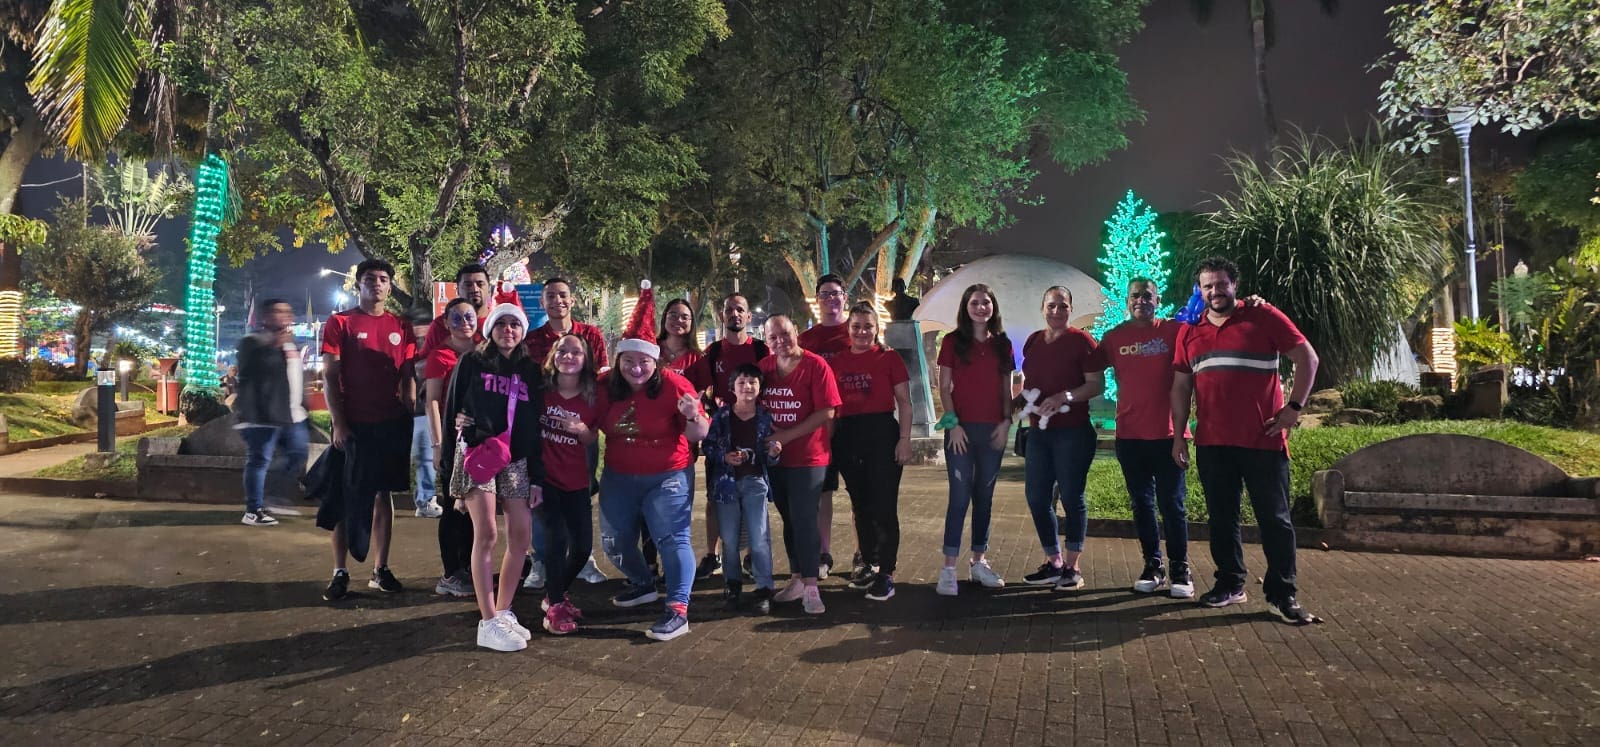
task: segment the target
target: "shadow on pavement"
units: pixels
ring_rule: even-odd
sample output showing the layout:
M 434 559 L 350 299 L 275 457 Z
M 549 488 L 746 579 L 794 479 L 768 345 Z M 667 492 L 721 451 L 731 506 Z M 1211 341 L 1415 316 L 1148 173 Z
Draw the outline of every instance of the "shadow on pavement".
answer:
M 72 712 L 102 706 L 134 703 L 175 693 L 272 677 L 310 675 L 298 681 L 268 687 L 294 687 L 320 680 L 340 678 L 411 657 L 452 650 L 472 650 L 469 641 L 441 642 L 441 624 L 458 613 L 349 627 L 334 631 L 304 632 L 287 637 L 218 645 L 126 666 L 72 674 L 28 685 L 0 688 L 0 716 L 13 717 L 37 713 Z
M 42 590 L 0 595 L 0 625 L 165 615 L 195 615 L 266 611 L 332 606 L 349 606 L 357 602 L 380 608 L 399 608 L 433 603 L 440 598 L 420 589 L 394 595 L 362 592 L 353 589 L 346 599 L 332 605 L 320 599 L 321 585 L 304 581 L 251 582 L 243 581 L 212 581 L 161 587 L 145 587 L 121 585 Z

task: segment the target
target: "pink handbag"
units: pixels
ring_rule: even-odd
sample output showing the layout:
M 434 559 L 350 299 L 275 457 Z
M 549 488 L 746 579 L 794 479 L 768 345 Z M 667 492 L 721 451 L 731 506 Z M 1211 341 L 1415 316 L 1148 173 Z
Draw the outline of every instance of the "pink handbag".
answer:
M 475 446 L 468 446 L 464 453 L 463 466 L 472 482 L 476 484 L 490 483 L 511 461 L 510 437 L 513 425 L 518 392 L 522 391 L 520 378 L 514 374 L 511 389 L 508 395 L 507 418 L 507 426 L 505 431 Z

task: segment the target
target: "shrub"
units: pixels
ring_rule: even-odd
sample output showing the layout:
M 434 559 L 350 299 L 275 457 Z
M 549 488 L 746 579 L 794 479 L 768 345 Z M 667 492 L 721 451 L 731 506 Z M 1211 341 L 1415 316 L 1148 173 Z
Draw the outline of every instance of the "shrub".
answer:
M 1537 425 L 1560 427 L 1566 425 L 1568 420 L 1562 404 L 1552 389 L 1544 387 L 1536 388 L 1515 387 L 1510 390 L 1508 402 L 1504 412 L 1506 418 Z
M 28 362 L 20 359 L 5 359 L 0 361 L 0 392 L 11 393 L 27 390 L 32 384 L 33 380 L 32 368 Z
M 1396 422 L 1398 418 L 1398 406 L 1401 399 L 1415 396 L 1419 393 L 1417 389 L 1406 384 L 1392 381 L 1374 381 L 1372 382 L 1354 382 L 1347 385 L 1341 390 L 1344 407 L 1374 411 L 1383 415 L 1385 422 Z
M 1507 333 L 1493 326 L 1486 320 L 1458 319 L 1454 325 L 1456 340 L 1456 357 L 1458 368 L 1458 378 L 1463 379 L 1479 368 L 1488 365 L 1513 363 L 1519 359 L 1517 347 Z
M 199 425 L 227 414 L 229 410 L 222 402 L 218 392 L 210 390 L 185 388 L 180 394 L 179 403 L 180 412 L 190 425 Z
M 70 366 L 55 363 L 37 358 L 30 362 L 31 379 L 36 382 L 48 381 L 55 382 L 78 382 L 85 381 L 84 377 L 76 375 Z

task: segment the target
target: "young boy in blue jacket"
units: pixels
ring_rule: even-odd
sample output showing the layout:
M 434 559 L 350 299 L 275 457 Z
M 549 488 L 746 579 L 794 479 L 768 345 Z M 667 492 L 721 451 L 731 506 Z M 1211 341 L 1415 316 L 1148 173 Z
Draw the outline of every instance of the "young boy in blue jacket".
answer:
M 726 604 L 730 611 L 740 606 L 743 582 L 739 558 L 741 528 L 748 535 L 755 588 L 752 608 L 759 614 L 770 613 L 770 598 L 773 592 L 771 547 L 766 503 L 772 498 L 766 468 L 777 463 L 782 445 L 770 439 L 774 429 L 771 414 L 757 402 L 762 390 L 763 374 L 757 366 L 747 363 L 736 367 L 731 380 L 735 401 L 718 409 L 712 416 L 710 429 L 701 447 L 712 470 L 711 500 L 716 507 L 724 551 L 722 555 L 723 574 L 727 583 Z

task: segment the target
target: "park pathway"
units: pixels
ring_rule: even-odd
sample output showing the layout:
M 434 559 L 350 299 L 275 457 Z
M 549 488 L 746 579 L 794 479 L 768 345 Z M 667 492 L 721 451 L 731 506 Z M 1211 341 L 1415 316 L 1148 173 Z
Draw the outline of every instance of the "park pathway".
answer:
M 26 476 L 38 470 L 66 462 L 74 458 L 94 452 L 97 447 L 94 441 L 80 443 L 65 444 L 23 451 L 0 456 L 0 477 L 19 477 Z
M 1301 551 L 1302 600 L 1327 623 L 1297 629 L 1270 620 L 1255 585 L 1248 605 L 1218 610 L 1127 592 L 1141 565 L 1136 541 L 1092 538 L 1084 563 L 1088 588 L 1063 596 L 1017 583 L 1040 560 L 1019 485 L 1007 481 L 997 497 L 992 556 L 1012 585 L 989 593 L 964 585 L 954 600 L 933 593 L 944 501 L 939 469 L 908 472 L 899 594 L 888 603 L 870 603 L 835 579 L 824 582 L 827 614 L 811 618 L 788 605 L 766 619 L 722 613 L 714 581 L 696 586 L 690 635 L 671 643 L 650 643 L 639 634 L 656 612 L 612 610 L 603 602 L 619 582 L 577 588 L 574 598 L 589 616 L 581 633 L 562 639 L 538 633 L 526 652 L 499 655 L 474 648 L 471 602 L 442 600 L 431 593 L 438 562 L 433 521 L 401 517 L 393 564 L 408 591 L 382 598 L 364 587 L 368 567 L 355 566 L 352 599 L 332 606 L 319 600 L 329 567 L 327 536 L 301 517 L 274 528 L 241 527 L 236 507 L 0 496 L 0 554 L 9 572 L 0 578 L 0 730 L 6 744 L 110 744 L 171 740 L 201 743 L 814 744 L 1144 744 L 1281 743 L 1596 744 L 1600 729 L 1600 564 Z M 853 545 L 841 496 L 835 554 L 846 560 Z M 538 623 L 537 599 L 528 594 L 516 606 L 525 622 Z M 1200 546 L 1194 563 L 1203 590 L 1212 567 Z M 1250 568 L 1260 572 L 1259 548 L 1251 545 Z

